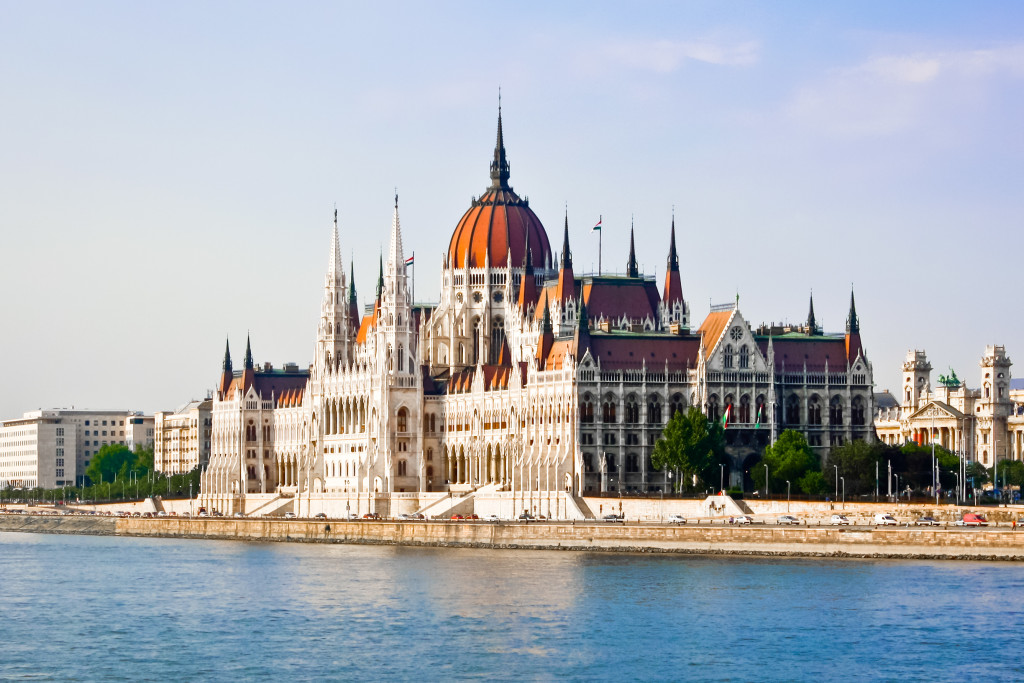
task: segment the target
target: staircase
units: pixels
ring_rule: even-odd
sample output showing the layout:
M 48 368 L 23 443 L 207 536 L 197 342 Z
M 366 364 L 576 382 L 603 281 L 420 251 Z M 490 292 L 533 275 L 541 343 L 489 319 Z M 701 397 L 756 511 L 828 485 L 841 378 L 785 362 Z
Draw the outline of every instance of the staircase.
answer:
M 246 516 L 265 516 L 280 515 L 290 511 L 294 512 L 293 506 L 294 500 L 292 495 L 273 494 L 267 501 L 253 501 L 259 503 L 255 508 L 245 511 Z M 253 497 L 251 495 L 246 498 L 246 502 L 252 501 Z
M 493 494 L 502 489 L 502 484 L 489 484 L 472 489 L 461 494 L 443 497 L 436 500 L 417 510 L 417 514 L 422 514 L 427 518 L 445 518 L 456 512 L 463 514 L 472 514 L 474 510 L 472 504 L 474 496 L 478 494 Z

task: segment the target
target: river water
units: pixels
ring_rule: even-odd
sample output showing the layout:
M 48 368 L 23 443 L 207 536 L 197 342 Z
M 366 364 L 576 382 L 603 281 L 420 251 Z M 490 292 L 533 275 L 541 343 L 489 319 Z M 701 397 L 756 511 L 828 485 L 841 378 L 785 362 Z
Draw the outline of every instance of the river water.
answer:
M 1020 638 L 1024 622 L 1024 565 L 1012 563 L 778 559 L 290 544 L 0 533 L 0 680 L 444 680 L 448 679 L 693 680 L 1002 680 L 1024 680 Z

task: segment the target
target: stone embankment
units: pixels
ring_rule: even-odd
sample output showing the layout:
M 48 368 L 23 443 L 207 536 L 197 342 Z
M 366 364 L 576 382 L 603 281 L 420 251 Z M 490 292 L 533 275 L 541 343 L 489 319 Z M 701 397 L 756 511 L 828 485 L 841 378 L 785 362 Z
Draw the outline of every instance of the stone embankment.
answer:
M 1005 527 L 976 529 L 913 527 L 789 527 L 772 525 L 730 526 L 546 522 L 541 523 L 430 521 L 361 521 L 206 518 L 123 518 L 17 515 L 0 515 L 0 531 L 9 531 L 238 540 L 254 542 L 269 541 L 408 545 L 453 547 L 537 549 L 820 557 L 1024 560 L 1024 532 Z

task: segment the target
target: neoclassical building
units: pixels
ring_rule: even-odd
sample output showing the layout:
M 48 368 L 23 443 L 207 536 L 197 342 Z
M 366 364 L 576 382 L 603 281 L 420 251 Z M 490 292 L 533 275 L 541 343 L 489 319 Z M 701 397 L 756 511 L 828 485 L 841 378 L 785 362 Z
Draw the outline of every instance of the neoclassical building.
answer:
M 672 413 L 696 405 L 712 419 L 726 422 L 730 481 L 741 484 L 749 466 L 782 428 L 800 429 L 823 458 L 831 445 L 872 437 L 873 382 L 852 294 L 845 333 L 826 335 L 816 323 L 812 299 L 805 325 L 749 325 L 736 302 L 714 308 L 695 331 L 682 287 L 683 275 L 673 219 L 666 233 L 666 274 L 662 286 L 639 271 L 632 239 L 623 274 L 577 274 L 573 265 L 568 217 L 564 221 L 560 252 L 556 252 L 540 219 L 511 185 L 500 111 L 489 185 L 456 224 L 443 264 L 438 304 L 416 304 L 411 299 L 396 196 L 387 258 L 382 258 L 374 300 L 361 315 L 340 257 L 340 237 L 335 213 L 313 361 L 308 370 L 256 366 L 247 347 L 244 369 L 234 372 L 228 351 L 214 400 L 210 464 L 203 476 L 203 497 L 214 508 L 260 514 L 284 510 L 445 514 L 454 508 L 512 515 L 524 510 L 564 518 L 581 517 L 580 497 L 597 492 L 660 492 L 670 485 L 668 477 L 650 466 L 653 445 Z
M 874 419 L 878 437 L 885 443 L 897 445 L 909 442 L 928 444 L 933 441 L 951 451 L 990 468 L 998 460 L 1020 460 L 1024 451 L 1024 391 L 1011 386 L 1011 361 L 1002 345 L 988 345 L 980 361 L 978 389 L 971 389 L 951 371 L 949 376 L 941 376 L 934 388 L 931 381 L 932 366 L 923 350 L 910 350 L 903 365 L 902 386 L 896 395 L 888 394 L 878 401 L 879 406 Z

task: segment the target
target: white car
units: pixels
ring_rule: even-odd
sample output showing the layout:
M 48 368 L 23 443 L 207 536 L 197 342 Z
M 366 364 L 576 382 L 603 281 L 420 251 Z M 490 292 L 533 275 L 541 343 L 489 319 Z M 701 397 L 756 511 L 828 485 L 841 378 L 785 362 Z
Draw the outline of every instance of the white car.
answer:
M 845 515 L 837 514 L 833 514 L 830 519 L 830 525 L 850 525 L 851 523 L 849 519 Z
M 668 516 L 668 524 L 679 524 L 681 525 L 686 524 L 686 520 L 684 516 L 677 514 L 673 514 Z
M 286 512 L 284 516 L 287 519 L 295 519 L 297 515 L 293 512 Z
M 898 524 L 897 520 L 892 515 L 885 513 L 876 513 L 873 518 L 873 522 L 875 525 L 890 526 L 897 526 Z
M 499 516 L 495 514 L 491 514 L 483 517 L 483 521 L 492 522 L 496 522 L 500 521 L 500 520 Z
M 748 515 L 741 515 L 739 516 L 730 518 L 730 524 L 753 524 L 753 518 Z
M 783 525 L 798 525 L 801 523 L 799 519 L 793 516 L 789 515 L 783 515 L 776 519 L 776 524 Z

